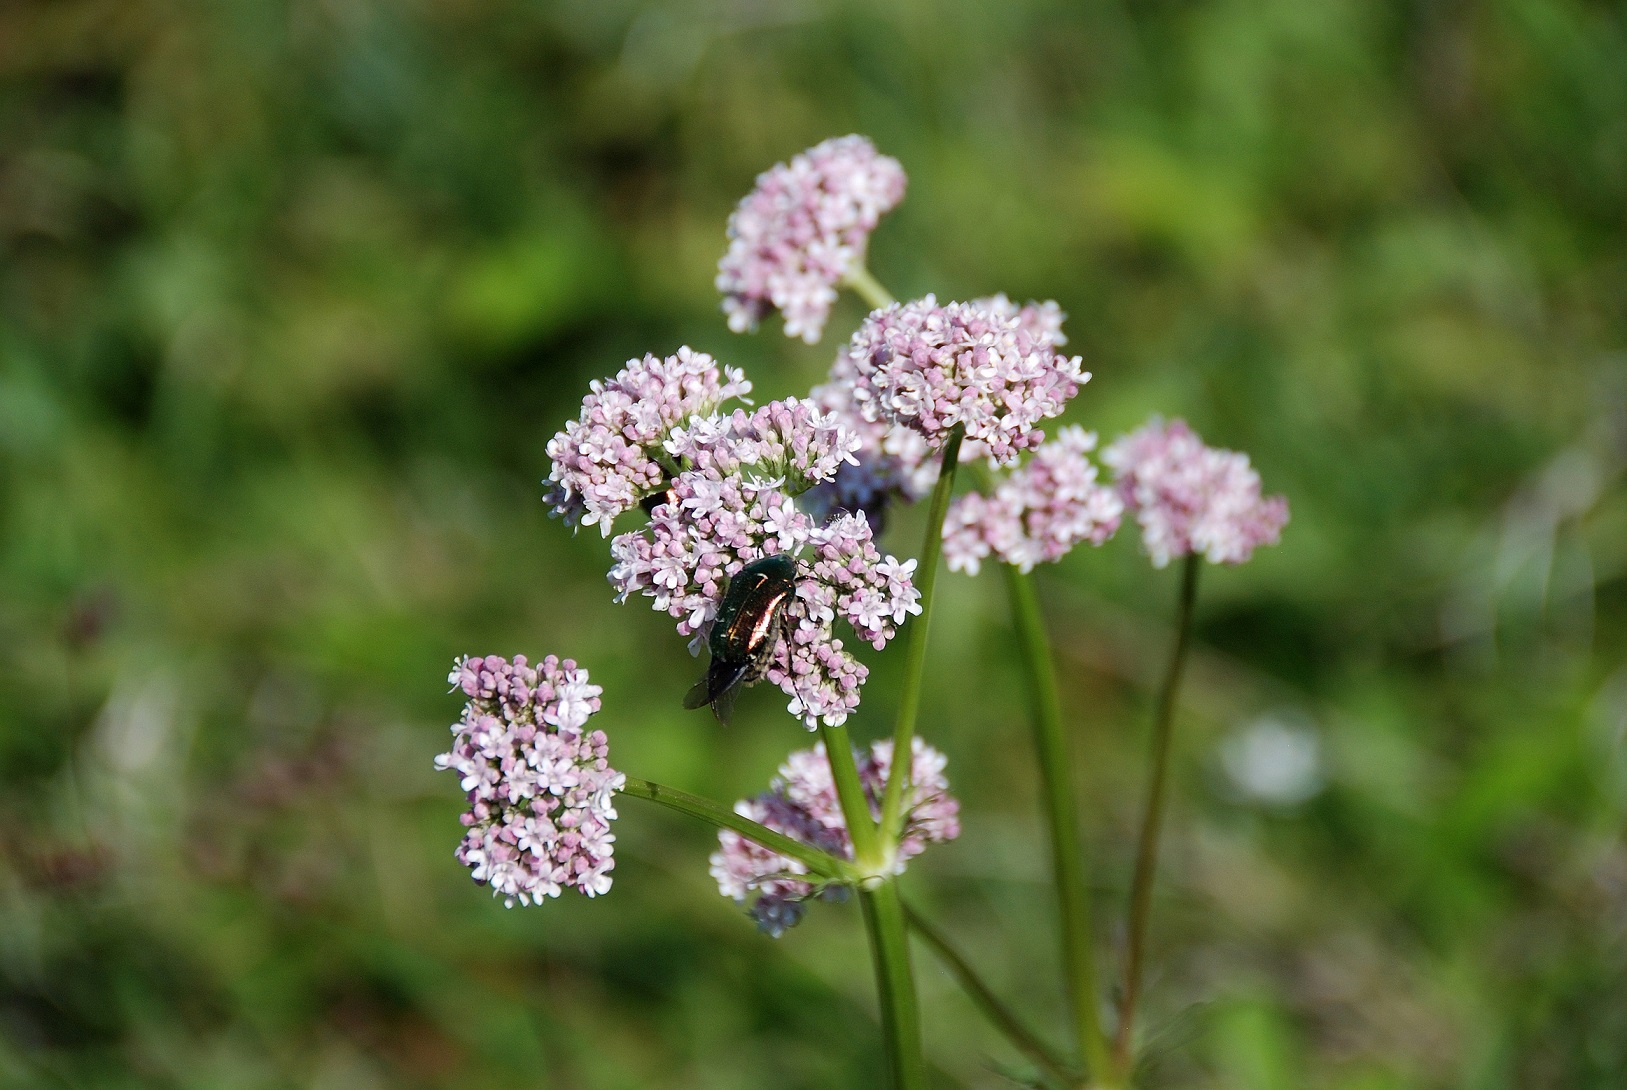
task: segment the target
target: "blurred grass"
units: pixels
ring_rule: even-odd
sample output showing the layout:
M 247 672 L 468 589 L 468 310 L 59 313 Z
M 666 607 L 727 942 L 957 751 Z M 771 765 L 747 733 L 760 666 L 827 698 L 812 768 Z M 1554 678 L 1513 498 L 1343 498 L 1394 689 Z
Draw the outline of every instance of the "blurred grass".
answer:
M 452 862 L 458 792 L 429 769 L 457 707 L 440 680 L 461 652 L 573 654 L 602 682 L 617 765 L 725 799 L 757 791 L 800 734 L 769 690 L 753 691 L 727 733 L 677 707 L 696 667 L 662 617 L 610 603 L 603 542 L 548 521 L 539 499 L 545 444 L 594 376 L 687 342 L 746 368 L 767 398 L 806 390 L 834 349 L 725 331 L 711 284 L 728 211 L 758 171 L 827 136 L 861 130 L 907 166 L 911 195 L 875 236 L 872 265 L 897 294 L 1055 296 L 1094 377 L 1069 417 L 1111 435 L 1160 410 L 1251 456 L 1295 513 L 1281 546 L 1206 581 L 1154 939 L 1148 1086 L 1365 1090 L 1627 1085 L 1627 488 L 1627 22 L 1618 6 L 1582 2 L 1005 4 L 382 2 L 179 3 L 37 0 L 0 7 L 0 1085 L 35 1087 L 869 1086 L 879 1064 L 870 985 L 852 906 L 822 908 L 779 943 L 760 938 L 705 877 L 706 830 L 625 805 L 614 895 L 504 913 Z M 996 581 L 952 578 L 935 635 L 925 732 L 949 754 L 968 829 L 911 869 L 910 892 L 1053 1034 L 1060 996 L 1018 683 Z M 1149 703 L 1175 589 L 1127 536 L 1043 573 L 1077 734 L 1105 920 L 1123 900 Z M 1266 718 L 1314 732 L 1323 789 L 1292 806 L 1251 796 L 1227 776 L 1222 747 Z M 929 1045 L 946 1085 L 999 1086 L 1018 1065 L 923 955 Z M 885 730 L 899 663 L 879 654 L 856 735 Z M 888 547 L 913 553 L 918 517 L 891 527 Z M 833 343 L 860 317 L 847 300 L 830 327 Z

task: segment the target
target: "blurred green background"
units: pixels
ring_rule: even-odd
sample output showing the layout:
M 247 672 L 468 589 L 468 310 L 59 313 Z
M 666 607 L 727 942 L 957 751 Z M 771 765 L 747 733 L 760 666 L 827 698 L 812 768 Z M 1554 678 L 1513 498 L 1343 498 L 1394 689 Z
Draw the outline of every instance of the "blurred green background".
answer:
M 906 166 L 911 192 L 873 239 L 872 266 L 895 293 L 1058 298 L 1094 378 L 1067 417 L 1112 437 L 1156 411 L 1186 417 L 1213 444 L 1246 450 L 1294 512 L 1282 545 L 1204 579 L 1154 934 L 1146 1086 L 1250 1090 L 1627 1086 L 1627 354 L 1627 16 L 1619 5 L 1575 0 L 948 2 L 405 0 L 17 0 L 0 10 L 0 1085 L 21 1087 L 869 1087 L 881 1080 L 872 986 L 854 906 L 820 906 L 782 941 L 764 939 L 707 878 L 708 830 L 631 800 L 622 807 L 614 893 L 506 912 L 453 861 L 460 793 L 430 766 L 460 706 L 442 679 L 458 653 L 572 654 L 600 681 L 618 767 L 725 800 L 759 791 L 787 750 L 809 742 L 767 685 L 746 696 L 732 730 L 678 707 L 698 668 L 663 615 L 610 601 L 605 544 L 545 516 L 545 445 L 596 376 L 686 342 L 746 368 L 765 398 L 806 391 L 861 315 L 845 298 L 821 346 L 725 331 L 712 282 L 727 214 L 758 171 L 828 136 L 863 131 Z M 923 721 L 965 803 L 965 835 L 912 866 L 905 888 L 1055 1040 L 1062 1027 L 1042 835 L 1001 585 L 946 578 Z M 1115 957 L 1152 694 L 1165 652 L 1177 576 L 1151 570 L 1128 534 L 1041 572 L 1076 733 L 1106 961 Z M 944 1086 L 1001 1087 L 1023 1068 L 920 951 L 928 1044 Z M 902 647 L 876 654 L 856 737 L 887 730 Z M 894 519 L 885 547 L 915 553 L 920 513 Z

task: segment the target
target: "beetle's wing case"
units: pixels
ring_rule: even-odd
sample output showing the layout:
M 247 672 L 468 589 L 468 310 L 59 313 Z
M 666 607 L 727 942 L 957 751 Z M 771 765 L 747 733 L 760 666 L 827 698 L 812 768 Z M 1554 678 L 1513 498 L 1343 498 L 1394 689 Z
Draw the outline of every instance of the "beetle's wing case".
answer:
M 777 554 L 749 563 L 736 574 L 723 595 L 708 641 L 711 660 L 706 673 L 684 698 L 684 707 L 694 709 L 710 703 L 718 719 L 727 724 L 738 689 L 757 682 L 765 673 L 784 630 L 784 607 L 795 593 L 796 560 L 788 554 Z
M 709 648 L 714 655 L 732 659 L 748 657 L 756 652 L 758 643 L 767 635 L 768 624 L 795 591 L 796 561 L 787 554 L 777 554 L 754 561 L 740 570 L 731 581 L 721 601 L 709 640 Z

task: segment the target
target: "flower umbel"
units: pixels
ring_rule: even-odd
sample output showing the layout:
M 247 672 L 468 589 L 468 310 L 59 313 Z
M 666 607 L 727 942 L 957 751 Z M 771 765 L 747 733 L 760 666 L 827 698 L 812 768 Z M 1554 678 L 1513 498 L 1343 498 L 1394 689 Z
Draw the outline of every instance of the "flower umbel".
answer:
M 1100 546 L 1116 532 L 1125 507 L 1116 491 L 1097 482 L 1098 470 L 1088 457 L 1098 441 L 1096 435 L 1075 425 L 1062 427 L 1054 437 L 1040 446 L 1026 463 L 1000 482 L 990 496 L 970 492 L 953 501 L 944 527 L 944 553 L 948 568 L 976 575 L 982 560 L 990 555 L 1025 572 L 1042 562 L 1056 562 L 1081 541 Z
M 1261 481 L 1245 454 L 1209 447 L 1179 418 L 1166 424 L 1156 417 L 1140 429 L 1117 440 L 1102 452 L 1102 461 L 1114 471 L 1119 490 L 1142 529 L 1144 546 L 1155 567 L 1165 567 L 1172 558 L 1197 553 L 1214 563 L 1238 564 L 1247 561 L 1256 547 L 1276 543 L 1289 516 L 1287 501 L 1283 496 L 1261 497 Z
M 1037 446 L 1044 438 L 1035 425 L 1060 413 L 1090 375 L 1082 370 L 1080 357 L 1067 357 L 1056 351 L 1056 331 L 1042 317 L 1003 313 L 988 302 L 938 304 L 930 294 L 923 299 L 875 311 L 860 325 L 847 350 L 853 369 L 852 402 L 867 420 L 903 425 L 920 434 L 932 451 L 938 449 L 956 424 L 964 426 L 966 439 L 983 445 L 981 451 L 997 464 L 1009 464 L 1024 450 Z
M 749 394 L 752 385 L 738 368 L 721 368 L 711 356 L 685 347 L 663 360 L 652 355 L 630 361 L 613 379 L 593 382 L 578 417 L 555 435 L 546 448 L 553 465 L 545 498 L 555 513 L 574 526 L 597 525 L 608 538 L 614 519 L 660 489 L 668 471 L 663 447 L 672 431 L 695 416 L 711 415 L 726 401 Z
M 895 498 L 912 504 L 931 492 L 941 467 L 927 438 L 922 433 L 879 414 L 872 419 L 863 412 L 855 395 L 860 379 L 860 368 L 847 345 L 839 352 L 826 381 L 812 390 L 809 397 L 859 436 L 855 462 L 842 465 L 833 481 L 822 485 L 802 502 L 805 510 L 865 512 L 878 529 L 888 503 Z M 1055 301 L 1031 302 L 1019 307 L 1002 293 L 972 301 L 965 305 L 982 309 L 1001 322 L 1015 322 L 1041 350 L 1054 350 L 1068 342 L 1061 328 L 1066 315 Z M 961 445 L 961 464 L 989 456 L 985 444 L 971 439 Z
M 469 697 L 460 721 L 452 727 L 454 742 L 450 751 L 436 757 L 436 768 L 457 771 L 471 807 L 461 820 L 468 830 L 455 855 L 507 905 L 537 903 L 571 885 L 591 897 L 610 890 L 614 836 L 609 825 L 616 816 L 612 798 L 625 779 L 608 764 L 605 732 L 585 730 L 588 719 L 600 709 L 600 687 L 589 683 L 587 671 L 551 655 L 534 667 L 521 655 L 511 662 L 498 656 L 459 659 L 448 680 Z
M 736 812 L 795 839 L 845 859 L 852 859 L 852 845 L 837 796 L 826 749 L 822 745 L 791 753 L 766 792 L 736 804 Z M 719 832 L 720 850 L 711 856 L 711 872 L 722 894 L 743 904 L 754 891 L 757 895 L 749 911 L 762 930 L 777 937 L 800 920 L 806 900 L 836 892 L 809 879 L 805 865 L 767 849 L 728 829 Z M 950 795 L 943 754 L 917 738 L 912 742 L 912 763 L 902 836 L 896 852 L 895 873 L 901 873 L 907 860 L 923 852 L 927 844 L 951 840 L 959 836 L 959 802 Z M 880 802 L 892 770 L 892 742 L 884 739 L 873 744 L 868 754 L 855 750 L 861 782 L 873 814 L 879 814 Z
M 719 263 L 716 286 L 725 296 L 722 305 L 732 331 L 749 332 L 771 309 L 781 311 L 786 335 L 817 343 L 844 274 L 862 265 L 868 237 L 884 214 L 901 201 L 907 180 L 898 160 L 879 154 L 868 138 L 852 135 L 826 141 L 759 175 L 754 189 L 739 204 L 728 222 L 729 248 Z

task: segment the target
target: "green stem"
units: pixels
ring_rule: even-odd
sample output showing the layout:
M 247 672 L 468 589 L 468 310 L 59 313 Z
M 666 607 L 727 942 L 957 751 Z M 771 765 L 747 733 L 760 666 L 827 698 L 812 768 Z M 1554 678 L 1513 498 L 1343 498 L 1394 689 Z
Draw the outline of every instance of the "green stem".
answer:
M 1119 1070 L 1127 1075 L 1132 1065 L 1133 1026 L 1140 989 L 1159 839 L 1166 806 L 1166 790 L 1176 697 L 1190 642 L 1191 626 L 1201 556 L 1194 553 L 1187 556 L 1183 569 L 1174 646 L 1157 707 L 1152 744 L 1152 765 L 1132 884 L 1123 997 L 1115 1046 Z
M 895 879 L 885 879 L 871 889 L 861 889 L 859 896 L 869 938 L 878 985 L 884 1041 L 892 1074 L 892 1090 L 926 1090 L 926 1070 L 918 1011 L 908 946 L 904 912 Z
M 853 847 L 855 865 L 861 873 L 873 875 L 886 869 L 888 860 L 883 859 L 878 829 L 858 773 L 851 743 L 845 725 L 825 725 L 821 729 L 836 791 Z
M 942 548 L 942 529 L 953 489 L 964 431 L 963 425 L 957 423 L 951 430 L 943 448 L 939 478 L 933 493 L 921 553 L 915 575 L 920 595 L 921 613 L 910 626 L 903 685 L 893 739 L 893 770 L 886 785 L 882 809 L 881 827 L 883 843 L 889 846 L 897 843 L 902 824 L 901 801 L 912 764 L 912 742 L 919 708 L 937 571 Z
M 859 263 L 844 275 L 842 283 L 859 295 L 872 310 L 881 309 L 892 305 L 897 301 L 891 294 L 869 271 L 863 263 Z
M 894 1090 L 924 1090 L 925 1066 L 915 989 L 903 919 L 894 876 L 890 875 L 893 853 L 889 842 L 884 845 L 863 788 L 846 727 L 825 725 L 822 734 L 837 794 L 853 846 L 861 903 L 877 981 L 885 1049 L 892 1069 Z
M 1053 659 L 1032 576 L 1003 563 L 1016 631 L 1029 677 L 1033 728 L 1050 837 L 1062 937 L 1063 961 L 1079 1054 L 1089 1073 L 1099 1082 L 1109 1077 L 1109 1050 L 1100 1023 L 1090 900 L 1068 750 Z
M 1061 1085 L 1071 1087 L 1077 1084 L 1078 1076 L 1063 1063 L 978 976 L 963 956 L 951 946 L 947 939 L 927 922 L 920 914 L 906 904 L 904 909 L 908 925 L 936 954 L 982 1014 L 1003 1033 L 1011 1044 L 1037 1066 L 1045 1070 Z
M 810 873 L 824 879 L 846 883 L 854 881 L 856 877 L 847 863 L 748 819 L 707 799 L 648 781 L 627 776 L 620 793 L 654 802 L 719 827 L 731 829 L 773 851 L 797 860 L 807 866 Z

